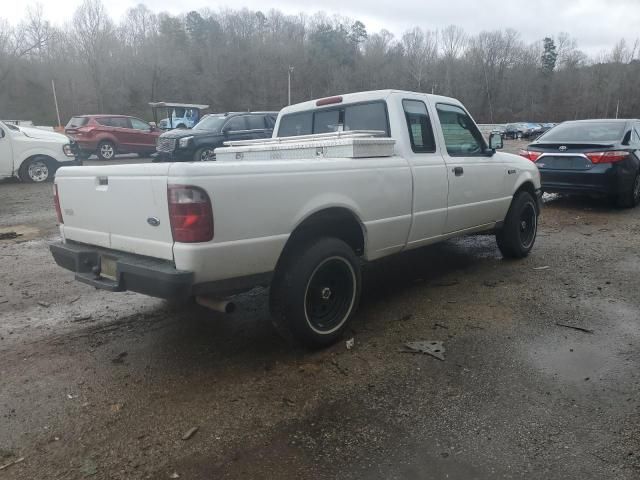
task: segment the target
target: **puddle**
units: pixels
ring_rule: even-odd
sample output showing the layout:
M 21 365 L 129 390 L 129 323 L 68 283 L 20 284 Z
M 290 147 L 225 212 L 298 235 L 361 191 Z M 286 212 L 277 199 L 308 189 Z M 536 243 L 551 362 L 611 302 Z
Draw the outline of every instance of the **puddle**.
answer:
M 640 337 L 640 318 L 636 307 L 624 302 L 610 302 L 604 299 L 591 299 L 581 301 L 581 308 L 583 312 L 581 326 L 594 329 L 594 334 L 566 330 L 558 326 L 549 331 L 549 335 L 526 347 L 526 355 L 537 369 L 561 382 L 580 382 L 584 384 L 595 382 L 604 381 L 611 383 L 623 378 L 628 377 L 637 360 L 637 343 Z
M 610 376 L 615 366 L 615 361 L 611 357 L 611 353 L 604 350 L 599 346 L 582 344 L 578 346 L 570 347 L 574 342 L 568 341 L 565 345 L 550 347 L 546 350 L 530 352 L 532 361 L 544 372 L 562 381 L 579 382 L 584 382 L 586 378 L 596 381 L 605 375 Z

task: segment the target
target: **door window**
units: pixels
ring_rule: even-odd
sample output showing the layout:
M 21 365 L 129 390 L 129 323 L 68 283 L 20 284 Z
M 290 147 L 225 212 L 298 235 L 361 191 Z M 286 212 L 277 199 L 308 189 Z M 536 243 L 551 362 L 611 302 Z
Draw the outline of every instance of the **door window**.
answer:
M 225 126 L 223 130 L 225 131 L 232 132 L 247 130 L 245 122 L 245 116 L 238 116 L 230 119 Z
M 131 118 L 131 125 L 133 129 L 139 130 L 148 131 L 151 129 L 150 125 L 143 121 L 136 118 Z
M 248 129 L 251 130 L 264 130 L 265 126 L 264 117 L 260 115 L 248 115 L 247 118 Z
M 124 117 L 104 117 L 97 120 L 101 125 L 108 126 L 116 128 L 130 128 L 128 119 Z
M 445 104 L 437 104 L 437 110 L 443 132 L 446 147 L 450 156 L 469 156 L 483 154 L 484 150 L 484 142 L 480 133 L 475 124 L 466 112 L 461 108 L 457 106 Z
M 411 100 L 403 100 L 403 106 L 412 148 L 413 152 L 420 153 L 431 153 L 436 151 L 435 141 L 431 124 L 426 106 L 423 101 Z

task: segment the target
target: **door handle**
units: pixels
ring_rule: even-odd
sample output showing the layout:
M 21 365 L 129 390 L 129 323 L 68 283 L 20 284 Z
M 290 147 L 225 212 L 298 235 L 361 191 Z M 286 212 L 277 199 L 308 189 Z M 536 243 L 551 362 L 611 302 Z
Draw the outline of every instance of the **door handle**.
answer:
M 456 176 L 462 176 L 464 172 L 464 171 L 463 167 L 458 166 L 453 168 L 452 171 L 455 175 Z

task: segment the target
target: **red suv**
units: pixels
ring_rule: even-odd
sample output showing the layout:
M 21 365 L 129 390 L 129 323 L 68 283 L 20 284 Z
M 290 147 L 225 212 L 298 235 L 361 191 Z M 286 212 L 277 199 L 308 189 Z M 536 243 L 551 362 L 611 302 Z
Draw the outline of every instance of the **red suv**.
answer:
M 135 153 L 145 157 L 155 152 L 157 137 L 162 133 L 159 129 L 138 118 L 120 115 L 83 115 L 72 117 L 65 128 L 65 133 L 78 143 L 80 158 L 87 158 L 94 153 L 102 160 L 112 160 L 116 154 Z

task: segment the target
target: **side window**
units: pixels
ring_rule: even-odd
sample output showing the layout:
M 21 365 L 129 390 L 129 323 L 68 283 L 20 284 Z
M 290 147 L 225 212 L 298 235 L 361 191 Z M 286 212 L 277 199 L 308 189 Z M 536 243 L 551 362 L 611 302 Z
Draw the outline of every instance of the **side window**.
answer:
M 225 131 L 233 132 L 247 130 L 245 120 L 246 116 L 237 116 L 231 118 L 225 125 L 223 129 Z
M 282 118 L 280 122 L 277 137 L 286 137 L 293 136 L 308 135 L 312 133 L 313 119 L 313 112 L 303 112 L 301 113 L 297 113 L 286 115 Z
M 439 104 L 436 106 L 443 133 L 448 154 L 454 156 L 466 156 L 482 154 L 484 149 L 484 142 L 479 131 L 467 113 L 461 108 L 457 106 L 445 104 Z
M 357 130 L 375 130 L 385 132 L 385 136 L 389 136 L 387 117 L 387 111 L 383 102 L 375 102 L 356 105 L 346 106 L 344 110 L 344 131 Z
M 265 128 L 265 124 L 264 117 L 260 115 L 249 115 L 247 117 L 248 129 L 251 130 L 264 130 Z
M 106 117 L 99 120 L 99 123 L 106 126 L 110 126 L 116 128 L 131 128 L 128 119 L 123 117 Z
M 266 124 L 268 129 L 273 129 L 275 125 L 276 121 L 276 117 L 272 115 L 267 115 L 265 118 Z
M 340 109 L 333 109 L 331 110 L 324 110 L 316 111 L 314 117 L 313 133 L 316 134 L 328 133 L 341 131 L 340 118 Z
M 131 122 L 132 128 L 138 130 L 149 131 L 150 129 L 150 125 L 143 121 L 139 119 L 135 118 L 131 118 L 130 120 Z
M 403 100 L 403 106 L 408 129 L 409 136 L 411 141 L 412 150 L 417 153 L 431 153 L 436 151 L 436 147 L 432 127 L 426 106 L 423 101 L 411 100 Z

